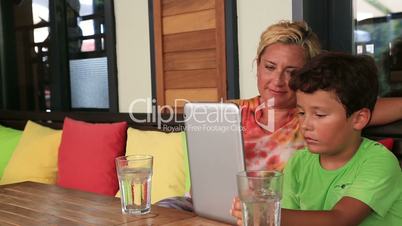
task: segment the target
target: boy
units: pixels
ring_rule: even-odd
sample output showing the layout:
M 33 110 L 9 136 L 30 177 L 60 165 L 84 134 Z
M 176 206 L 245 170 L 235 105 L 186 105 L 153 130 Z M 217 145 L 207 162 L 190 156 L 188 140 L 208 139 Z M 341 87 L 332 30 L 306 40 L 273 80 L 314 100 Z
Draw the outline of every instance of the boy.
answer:
M 284 210 L 283 225 L 301 225 L 303 221 L 308 225 L 397 225 L 402 225 L 402 174 L 397 160 L 394 155 L 378 143 L 361 137 L 361 131 L 369 122 L 378 92 L 377 70 L 372 59 L 366 56 L 354 56 L 338 53 L 327 53 L 316 58 L 291 79 L 290 86 L 296 93 L 301 130 L 306 142 L 307 148 L 296 153 L 285 169 L 284 187 L 282 207 L 293 210 Z M 315 211 L 294 211 L 296 210 L 317 210 Z
M 284 184 L 282 202 L 282 225 L 312 226 L 317 225 L 376 225 L 393 226 L 402 225 L 402 173 L 396 157 L 384 147 L 376 142 L 361 137 L 361 130 L 368 124 L 376 100 L 378 89 L 377 70 L 372 59 L 365 56 L 355 56 L 339 53 L 326 53 L 314 58 L 300 71 L 291 78 L 289 86 L 296 94 L 301 130 L 306 142 L 307 148 L 296 152 L 285 168 L 284 175 Z M 237 209 L 233 209 L 233 215 L 239 217 Z M 234 207 L 239 207 L 238 201 Z

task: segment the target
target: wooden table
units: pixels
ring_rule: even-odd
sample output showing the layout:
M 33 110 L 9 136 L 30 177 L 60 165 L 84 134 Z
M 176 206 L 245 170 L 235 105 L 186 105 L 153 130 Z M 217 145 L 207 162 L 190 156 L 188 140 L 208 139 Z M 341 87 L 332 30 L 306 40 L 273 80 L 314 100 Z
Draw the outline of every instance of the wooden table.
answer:
M 109 225 L 126 225 L 130 226 L 139 225 L 167 225 L 171 226 L 210 225 L 227 225 L 222 223 L 206 219 L 189 212 L 164 207 L 152 206 L 150 214 L 138 217 L 123 215 L 121 209 L 120 199 L 76 190 L 61 188 L 55 185 L 49 185 L 31 182 L 24 182 L 22 183 L 0 186 L 0 225 L 27 225 L 31 226 L 38 225 Z

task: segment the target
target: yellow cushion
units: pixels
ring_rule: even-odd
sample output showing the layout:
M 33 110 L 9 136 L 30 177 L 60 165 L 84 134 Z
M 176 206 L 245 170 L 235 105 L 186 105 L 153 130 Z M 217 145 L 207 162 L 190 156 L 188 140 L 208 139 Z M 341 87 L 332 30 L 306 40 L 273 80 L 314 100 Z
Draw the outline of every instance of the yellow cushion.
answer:
M 27 181 L 32 181 L 50 184 L 54 184 L 56 181 L 57 172 L 58 150 L 61 138 L 61 131 L 48 128 L 40 125 L 31 121 L 28 121 L 17 146 L 5 170 L 2 178 L 0 184 L 6 184 Z
M 152 155 L 154 159 L 151 193 L 151 202 L 155 203 L 163 199 L 176 196 L 184 196 L 186 185 L 186 177 L 187 175 L 185 163 L 185 153 L 183 141 L 184 132 L 171 133 L 167 133 L 155 131 L 143 131 L 131 128 L 129 128 L 127 132 L 127 138 L 126 155 L 143 154 Z M 115 197 L 120 197 L 119 192 Z

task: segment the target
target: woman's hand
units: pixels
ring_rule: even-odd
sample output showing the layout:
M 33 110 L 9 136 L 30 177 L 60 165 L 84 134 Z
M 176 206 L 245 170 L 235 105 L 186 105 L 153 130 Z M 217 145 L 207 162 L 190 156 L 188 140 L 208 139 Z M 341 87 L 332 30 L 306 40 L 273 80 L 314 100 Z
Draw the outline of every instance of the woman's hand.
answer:
M 236 196 L 233 200 L 232 207 L 230 211 L 232 216 L 234 216 L 237 220 L 237 224 L 240 226 L 242 226 L 243 225 L 242 216 L 241 204 L 239 198 L 237 197 Z

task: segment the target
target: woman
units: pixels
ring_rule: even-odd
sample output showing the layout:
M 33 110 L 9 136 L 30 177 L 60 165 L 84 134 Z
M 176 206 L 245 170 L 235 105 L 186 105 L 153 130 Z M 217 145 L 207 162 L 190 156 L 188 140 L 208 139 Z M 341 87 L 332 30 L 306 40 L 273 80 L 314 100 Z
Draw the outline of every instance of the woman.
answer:
M 299 132 L 299 124 L 296 113 L 296 105 L 295 94 L 287 85 L 292 72 L 299 69 L 309 60 L 320 52 L 320 45 L 318 39 L 305 22 L 296 22 L 282 21 L 269 27 L 262 33 L 257 51 L 257 82 L 260 95 L 251 99 L 234 101 L 240 106 L 242 113 L 242 120 L 245 149 L 246 169 L 251 170 L 273 169 L 281 171 L 293 152 L 304 147 L 304 141 Z M 402 98 L 385 98 L 377 101 L 371 124 L 384 124 L 402 118 Z M 382 111 L 378 109 L 387 109 Z

